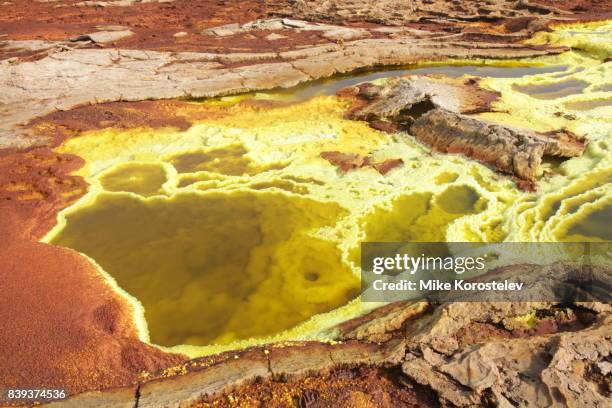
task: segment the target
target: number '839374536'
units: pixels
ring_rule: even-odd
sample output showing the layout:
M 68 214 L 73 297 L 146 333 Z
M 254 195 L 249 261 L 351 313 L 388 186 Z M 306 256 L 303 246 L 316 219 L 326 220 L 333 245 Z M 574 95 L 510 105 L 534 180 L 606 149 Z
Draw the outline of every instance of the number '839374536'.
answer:
M 7 399 L 12 400 L 40 400 L 63 399 L 68 396 L 66 390 L 56 389 L 8 389 L 5 395 Z

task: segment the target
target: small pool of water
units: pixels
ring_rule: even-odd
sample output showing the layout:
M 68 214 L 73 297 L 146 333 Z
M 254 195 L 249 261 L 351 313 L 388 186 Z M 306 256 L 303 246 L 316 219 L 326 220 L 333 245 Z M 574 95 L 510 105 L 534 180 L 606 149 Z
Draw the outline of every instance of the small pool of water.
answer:
M 335 95 L 340 89 L 362 83 L 384 78 L 400 77 L 410 75 L 426 75 L 431 74 L 444 75 L 452 77 L 460 77 L 465 75 L 481 77 L 504 78 L 519 78 L 524 76 L 567 71 L 569 67 L 564 65 L 548 66 L 501 67 L 481 65 L 441 65 L 439 66 L 414 66 L 395 69 L 338 75 L 322 80 L 315 81 L 286 90 L 280 91 L 281 94 L 289 96 L 294 100 L 303 100 L 322 95 Z
M 612 241 L 612 230 L 609 225 L 612 225 L 612 205 L 607 205 L 592 212 L 582 220 L 574 225 L 568 232 L 568 236 L 578 235 L 580 239 L 587 240 L 594 238 L 607 241 Z
M 264 191 L 248 192 L 181 193 L 169 198 L 160 196 L 144 200 L 125 194 L 100 194 L 92 204 L 68 216 L 66 226 L 51 243 L 75 249 L 92 257 L 115 279 L 119 285 L 143 304 L 152 343 L 164 346 L 225 344 L 238 340 L 273 335 L 293 327 L 318 314 L 327 312 L 346 304 L 358 294 L 359 280 L 342 261 L 340 252 L 335 244 L 309 235 L 313 229 L 334 224 L 345 212 L 337 204 Z
M 117 192 L 132 192 L 144 196 L 149 196 L 161 193 L 162 186 L 167 180 L 165 170 L 159 163 L 127 163 L 114 169 L 100 177 L 100 182 L 102 186 L 106 191 Z
M 572 80 L 574 79 L 550 84 L 539 84 L 520 86 L 522 85 L 514 85 L 513 88 L 517 91 L 527 94 L 534 98 L 550 100 L 581 93 L 589 86 L 589 83 L 579 80 Z

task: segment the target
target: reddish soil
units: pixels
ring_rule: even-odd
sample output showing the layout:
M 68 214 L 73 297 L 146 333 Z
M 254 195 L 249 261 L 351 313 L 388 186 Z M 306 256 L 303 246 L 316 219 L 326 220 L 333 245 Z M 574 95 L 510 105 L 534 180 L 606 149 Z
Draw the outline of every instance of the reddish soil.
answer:
M 39 240 L 56 222 L 56 213 L 83 195 L 87 190 L 86 184 L 82 178 L 73 176 L 69 174 L 83 165 L 83 160 L 73 155 L 58 154 L 45 147 L 32 149 L 25 151 L 16 151 L 12 149 L 0 150 L 0 208 L 3 215 L 0 219 L 0 231 L 7 231 L 1 235 L 12 239 Z
M 340 407 L 363 408 L 383 408 L 404 407 L 409 408 L 438 406 L 437 401 L 433 394 L 411 384 L 398 382 L 399 375 L 390 370 L 366 367 L 362 368 L 337 370 L 325 375 L 307 377 L 298 381 L 282 382 L 269 381 L 254 384 L 241 388 L 236 392 L 227 394 L 219 398 L 202 402 L 194 407 L 207 408 L 211 407 L 226 408 L 234 407 L 271 408 L 291 407 L 302 408 L 319 408 L 336 406 Z
M 141 41 L 140 45 L 159 44 L 166 35 L 170 37 L 178 31 L 199 32 L 203 29 L 233 22 L 244 23 L 266 16 L 266 10 L 261 1 L 251 0 L 229 0 L 225 1 L 211 0 L 176 0 L 170 3 L 142 3 L 124 7 L 97 7 L 77 5 L 81 0 L 67 0 L 44 2 L 25 0 L 13 0 L 8 4 L 0 5 L 0 34 L 7 34 L 10 39 L 66 40 L 73 37 L 95 31 L 97 26 L 119 25 L 128 27 L 136 32 Z
M 119 129 L 150 128 L 175 128 L 179 130 L 186 130 L 195 123 L 207 120 L 217 119 L 230 115 L 235 111 L 247 108 L 254 110 L 269 109 L 274 107 L 287 106 L 295 102 L 270 101 L 245 99 L 234 105 L 216 105 L 204 104 L 182 100 L 152 100 L 133 102 L 112 102 L 84 106 L 64 111 L 57 111 L 48 115 L 38 118 L 26 125 L 42 138 L 52 139 L 54 145 L 58 145 L 63 141 L 69 138 L 78 136 L 83 132 L 108 128 Z
M 201 35 L 203 29 L 234 23 L 243 23 L 273 16 L 275 11 L 267 2 L 252 0 L 178 0 L 168 3 L 138 3 L 125 7 L 110 6 L 98 7 L 79 5 L 80 0 L 66 0 L 47 2 L 24 0 L 16 0 L 0 5 L 0 40 L 33 40 L 64 41 L 86 34 L 102 30 L 109 26 L 121 26 L 133 31 L 134 35 L 114 42 L 101 45 L 89 44 L 82 46 L 169 51 L 219 52 L 273 52 L 289 50 L 300 46 L 327 43 L 331 42 L 317 31 L 303 32 L 292 30 L 279 30 L 273 32 L 287 37 L 273 40 L 265 39 L 273 31 L 265 30 L 253 30 L 247 33 L 224 37 Z M 407 24 L 410 28 L 432 31 L 496 33 L 502 31 L 512 32 L 526 25 L 530 19 L 518 18 L 507 21 L 505 25 L 482 22 L 469 23 L 461 22 L 429 21 Z M 540 0 L 539 3 L 551 5 L 580 15 L 579 19 L 589 19 L 590 15 L 600 15 L 612 9 L 610 0 L 597 0 L 576 2 Z M 31 57 L 38 52 L 2 50 L 0 45 L 1 58 Z M 349 22 L 347 26 L 371 28 L 379 25 L 365 22 Z M 177 32 L 186 32 L 186 36 L 174 37 Z M 387 37 L 382 33 L 373 33 L 373 37 Z M 500 38 L 489 38 L 494 41 Z M 582 10 L 589 7 L 588 12 Z
M 64 41 L 89 33 L 104 30 L 104 26 L 122 26 L 134 32 L 133 36 L 103 46 L 130 49 L 143 49 L 165 51 L 227 52 L 268 51 L 280 51 L 292 49 L 301 45 L 309 45 L 329 42 L 318 31 L 298 33 L 293 30 L 280 30 L 274 32 L 288 37 L 270 41 L 264 38 L 273 31 L 265 30 L 256 30 L 252 32 L 228 37 L 218 37 L 200 34 L 203 29 L 231 23 L 243 23 L 270 16 L 264 2 L 252 0 L 230 0 L 226 1 L 208 0 L 191 1 L 187 0 L 176 0 L 170 3 L 152 3 L 136 4 L 126 7 L 101 7 L 79 6 L 75 0 L 64 0 L 57 2 L 41 2 L 26 0 L 17 0 L 8 5 L 0 5 L 0 39 Z M 25 56 L 24 52 L 12 53 L 6 51 L 0 54 L 4 58 Z M 185 37 L 173 37 L 177 32 L 187 32 Z
M 107 284 L 102 277 L 86 259 L 71 250 L 35 242 L 56 223 L 56 213 L 86 192 L 87 187 L 82 178 L 68 175 L 83 164 L 82 160 L 75 156 L 54 153 L 47 147 L 18 152 L 3 149 L 0 154 L 0 236 L 5 237 L 0 248 L 0 286 L 6 296 L 0 296 L 0 319 L 2 323 L 0 338 L 0 376 L 4 388 L 38 388 L 42 385 L 48 388 L 64 389 L 70 394 L 86 390 L 129 384 L 137 380 L 141 371 L 153 371 L 185 360 L 181 356 L 164 353 L 139 341 L 132 321 L 130 308 Z
M 225 108 L 176 100 L 155 100 L 153 101 L 125 102 L 118 102 L 89 105 L 65 111 L 58 111 L 46 116 L 35 119 L 29 125 L 38 134 L 52 137 L 57 144 L 70 137 L 74 137 L 85 131 L 97 129 L 110 128 L 122 129 L 146 127 L 151 128 L 173 127 L 183 131 L 187 129 L 196 121 L 223 117 Z

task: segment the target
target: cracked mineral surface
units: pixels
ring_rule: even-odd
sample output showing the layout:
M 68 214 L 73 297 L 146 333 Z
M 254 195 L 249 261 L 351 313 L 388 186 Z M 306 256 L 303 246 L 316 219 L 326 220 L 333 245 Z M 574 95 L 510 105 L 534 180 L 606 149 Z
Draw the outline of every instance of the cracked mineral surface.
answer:
M 610 242 L 612 157 L 611 32 L 609 1 L 324 1 L 13 1 L 0 4 L 0 283 L 0 392 L 0 406 L 40 403 L 53 407 L 250 407 L 609 406 L 610 400 L 611 313 L 609 303 L 587 302 L 416 302 L 370 303 L 359 299 L 360 242 L 509 242 Z M 498 272 L 508 277 L 531 273 L 562 283 L 548 290 L 571 287 L 584 272 L 609 289 L 611 269 L 557 263 L 547 266 L 516 264 Z M 69 399 L 58 401 L 9 400 L 3 390 L 42 387 L 67 390 Z

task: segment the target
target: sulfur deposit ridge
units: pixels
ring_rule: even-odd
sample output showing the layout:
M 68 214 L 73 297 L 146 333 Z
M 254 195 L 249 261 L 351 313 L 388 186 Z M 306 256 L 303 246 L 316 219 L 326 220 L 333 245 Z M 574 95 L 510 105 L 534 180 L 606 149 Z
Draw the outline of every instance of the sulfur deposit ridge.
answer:
M 567 401 L 582 401 L 593 407 L 610 397 L 592 388 L 603 389 L 609 309 L 602 304 L 485 306 L 477 310 L 453 305 L 360 303 L 358 249 L 359 241 L 402 240 L 459 241 L 607 241 L 610 200 L 610 38 L 609 22 L 562 26 L 506 48 L 508 61 L 493 61 L 504 47 L 491 45 L 511 30 L 467 23 L 443 52 L 427 21 L 419 29 L 380 31 L 366 24 L 340 29 L 314 15 L 311 22 L 270 19 L 202 32 L 207 42 L 227 36 L 234 50 L 249 50 L 248 36 L 278 32 L 294 41 L 334 41 L 338 43 L 277 56 L 234 53 L 227 57 L 164 53 L 163 46 L 139 32 L 118 42 L 125 47 L 140 41 L 152 52 L 100 50 L 103 36 L 64 42 L 10 44 L 1 51 L 18 57 L 2 66 L 13 94 L 7 94 L 0 137 L 10 148 L 1 151 L 3 218 L 0 231 L 14 238 L 2 249 L 7 291 L 16 294 L 3 310 L 53 315 L 48 319 L 28 319 L 29 348 L 47 350 L 52 357 L 30 367 L 19 352 L 5 366 L 7 382 L 19 387 L 23 372 L 74 392 L 117 386 L 124 388 L 75 395 L 68 403 L 83 405 L 167 406 L 177 401 L 196 406 L 248 406 L 255 400 L 309 407 L 342 400 L 348 406 L 371 406 L 375 393 L 389 406 L 447 404 L 466 407 L 486 400 L 536 400 L 529 385 L 505 389 L 504 375 L 537 378 L 543 385 L 537 399 L 545 406 L 556 398 L 553 383 L 573 384 L 559 391 Z M 437 153 L 405 131 L 349 119 L 353 99 L 339 90 L 367 81 L 383 87 L 390 83 L 386 76 L 428 75 L 427 81 L 470 84 L 497 96 L 465 115 L 506 126 L 542 132 L 564 129 L 584 139 L 586 147 L 577 158 L 544 161 L 535 192 L 518 189 L 518 180 L 462 155 Z M 341 77 L 286 91 L 256 92 L 276 85 L 286 86 L 383 61 L 394 64 L 430 59 L 439 60 L 389 72 L 366 72 L 355 78 Z M 117 87 L 96 89 L 94 82 L 127 74 L 124 88 L 131 101 L 77 106 L 93 97 L 75 87 L 85 66 L 98 102 L 122 99 Z M 509 357 L 499 384 L 487 376 L 466 380 L 462 363 L 444 361 L 461 357 L 485 366 L 501 354 Z M 587 377 L 568 372 L 561 363 L 568 356 L 586 366 Z M 530 370 L 512 365 L 512 355 L 534 355 Z M 36 299 L 19 296 L 25 282 L 44 289 Z M 375 56 L 346 60 L 374 44 L 383 44 Z M 561 12 L 524 3 L 519 14 Z M 523 20 L 517 37 L 528 38 L 538 25 Z M 57 298 L 72 298 L 75 305 L 87 304 L 77 316 Z M 34 74 L 46 66 L 62 80 L 53 82 Z M 39 90 L 14 85 L 32 73 Z M 197 73 L 221 76 L 214 91 Z M 255 92 L 201 100 L 192 97 L 240 92 Z M 542 274 L 568 273 L 568 267 L 559 264 Z M 191 52 L 190 34 L 174 37 Z M 404 36 L 400 55 L 385 54 Z M 312 51 L 313 60 L 327 61 L 315 69 L 305 61 Z M 16 256 L 34 260 L 26 272 Z M 485 41 L 475 53 L 468 51 L 471 41 Z M 145 96 L 186 98 L 137 101 Z M 2 349 L 17 350 L 17 345 L 3 339 Z M 290 390 L 278 384 L 287 379 L 297 381 Z M 266 80 L 261 75 L 268 67 L 276 73 Z M 22 331 L 17 318 L 7 330 Z M 594 350 L 579 349 L 586 342 L 597 345 Z M 551 364 L 537 358 L 550 352 Z

